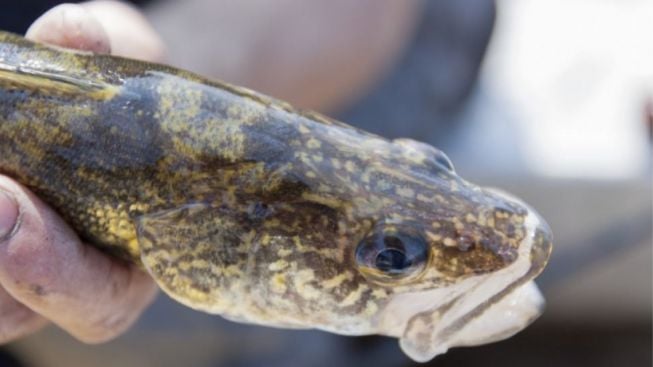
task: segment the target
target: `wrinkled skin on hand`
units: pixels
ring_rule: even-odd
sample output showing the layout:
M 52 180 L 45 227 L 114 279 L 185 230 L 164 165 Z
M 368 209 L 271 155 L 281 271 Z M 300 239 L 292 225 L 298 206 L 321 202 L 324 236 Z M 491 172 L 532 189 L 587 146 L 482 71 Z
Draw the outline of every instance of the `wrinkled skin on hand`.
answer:
M 157 289 L 150 277 L 137 267 L 112 258 L 83 242 L 58 215 L 25 187 L 7 176 L 0 176 L 0 247 L 0 343 L 8 342 L 33 332 L 52 322 L 82 341 L 93 343 L 105 341 L 123 333 L 153 300 Z M 161 61 L 164 53 L 162 43 L 142 17 L 132 8 L 117 2 L 94 2 L 81 5 L 62 5 L 54 8 L 36 21 L 26 34 L 29 39 L 69 48 L 102 53 L 113 53 L 153 61 Z M 131 38 L 121 37 L 114 30 L 105 28 L 117 18 L 121 19 L 121 25 L 131 30 Z

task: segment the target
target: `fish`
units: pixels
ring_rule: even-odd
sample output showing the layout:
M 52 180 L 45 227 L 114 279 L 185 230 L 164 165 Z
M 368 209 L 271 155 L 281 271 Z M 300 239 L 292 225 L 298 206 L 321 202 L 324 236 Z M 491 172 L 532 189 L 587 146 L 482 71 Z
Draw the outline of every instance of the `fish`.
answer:
M 453 347 L 477 345 L 507 338 L 529 325 L 542 311 L 544 299 L 533 280 L 545 268 L 552 249 L 552 232 L 540 215 L 520 199 L 496 189 L 480 187 L 459 177 L 447 155 L 428 144 L 405 138 L 389 140 L 310 111 L 304 111 L 251 90 L 208 79 L 169 66 L 39 44 L 14 34 L 0 31 L 0 172 L 20 181 L 56 210 L 85 242 L 148 272 L 165 294 L 189 307 L 239 322 L 291 329 L 317 329 L 344 335 L 381 335 L 398 338 L 401 349 L 413 360 L 425 362 Z

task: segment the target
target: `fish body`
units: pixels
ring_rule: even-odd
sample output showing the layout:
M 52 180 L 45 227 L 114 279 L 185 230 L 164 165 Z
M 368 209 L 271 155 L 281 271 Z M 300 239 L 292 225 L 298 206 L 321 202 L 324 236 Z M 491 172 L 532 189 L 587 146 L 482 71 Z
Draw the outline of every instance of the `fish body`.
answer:
M 529 324 L 540 312 L 543 300 L 532 280 L 544 268 L 551 250 L 551 232 L 542 219 L 520 200 L 494 190 L 481 188 L 458 177 L 445 154 L 433 147 L 408 139 L 388 140 L 312 112 L 298 111 L 282 101 L 166 66 L 109 56 L 65 50 L 34 43 L 10 33 L 0 33 L 0 171 L 22 182 L 59 212 L 85 241 L 146 269 L 169 296 L 188 306 L 238 321 L 286 328 L 316 328 L 346 335 L 382 334 L 399 338 L 403 350 L 415 360 L 426 361 L 454 346 L 479 344 L 508 337 Z

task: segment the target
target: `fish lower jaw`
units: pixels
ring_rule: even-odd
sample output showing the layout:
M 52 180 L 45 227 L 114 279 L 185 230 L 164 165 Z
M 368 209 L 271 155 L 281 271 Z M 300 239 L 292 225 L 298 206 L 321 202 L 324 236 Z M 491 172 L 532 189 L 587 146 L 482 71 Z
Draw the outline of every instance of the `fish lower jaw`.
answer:
M 410 312 L 408 316 L 404 314 L 403 332 L 400 337 L 400 345 L 403 351 L 415 361 L 425 362 L 453 347 L 477 345 L 504 339 L 520 331 L 540 315 L 545 301 L 532 280 L 532 250 L 535 245 L 535 235 L 542 224 L 539 215 L 533 211 L 525 219 L 526 236 L 520 245 L 518 259 L 507 267 L 494 273 L 469 278 L 449 287 L 420 295 L 422 304 L 419 309 L 409 310 L 411 301 L 418 301 L 417 294 L 403 299 L 395 299 L 395 314 L 399 303 L 404 302 L 404 312 Z M 393 335 L 397 334 L 401 325 L 397 321 L 394 325 Z M 430 299 L 432 303 L 427 307 L 424 298 Z
M 540 315 L 544 305 L 544 299 L 534 282 L 530 281 L 516 289 L 496 303 L 493 304 L 475 317 L 470 317 L 458 328 L 453 328 L 446 326 L 433 332 L 429 340 L 429 345 L 415 343 L 414 335 L 406 332 L 400 340 L 400 347 L 409 357 L 418 362 L 427 362 L 438 355 L 446 353 L 450 348 L 481 345 L 496 342 L 510 337 L 522 330 L 530 324 Z
M 481 316 L 470 321 L 461 329 L 456 334 L 448 343 L 449 347 L 481 345 L 498 341 L 509 338 L 529 325 L 541 314 L 545 303 L 542 295 L 534 281 L 530 281 L 514 291 L 497 303 L 488 308 Z

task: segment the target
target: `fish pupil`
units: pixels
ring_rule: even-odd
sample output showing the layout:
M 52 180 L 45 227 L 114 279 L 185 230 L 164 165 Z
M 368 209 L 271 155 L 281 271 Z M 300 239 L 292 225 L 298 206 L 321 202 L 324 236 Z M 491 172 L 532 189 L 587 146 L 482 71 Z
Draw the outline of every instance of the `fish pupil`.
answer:
M 420 274 L 427 264 L 428 254 L 428 248 L 426 242 L 419 236 L 396 231 L 395 227 L 391 229 L 374 233 L 361 241 L 357 247 L 355 255 L 357 264 L 364 269 L 372 269 L 376 272 L 364 272 L 369 276 L 378 277 L 377 280 L 402 279 L 406 277 Z
M 384 272 L 389 273 L 398 273 L 407 268 L 410 267 L 410 263 L 407 258 L 404 252 L 400 250 L 396 249 L 385 249 L 378 253 L 375 260 L 375 264 L 376 268 Z

